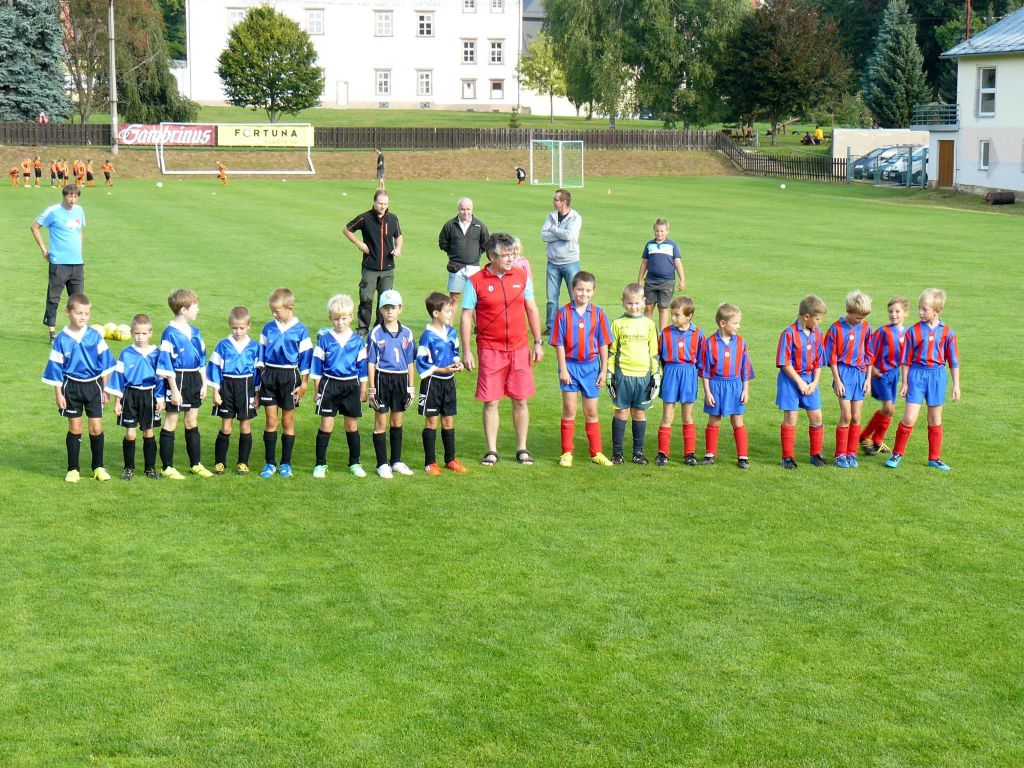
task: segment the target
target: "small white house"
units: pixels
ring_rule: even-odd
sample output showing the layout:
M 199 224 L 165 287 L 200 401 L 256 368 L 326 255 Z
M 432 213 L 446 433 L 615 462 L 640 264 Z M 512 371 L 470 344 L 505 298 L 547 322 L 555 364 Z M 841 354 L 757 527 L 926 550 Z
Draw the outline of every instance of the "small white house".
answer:
M 930 131 L 928 170 L 928 178 L 935 185 L 969 192 L 1008 191 L 1024 194 L 1024 9 L 1020 9 L 968 40 L 941 54 L 943 58 L 957 58 L 957 103 L 953 105 L 928 105 L 916 109 L 913 128 L 922 128 Z

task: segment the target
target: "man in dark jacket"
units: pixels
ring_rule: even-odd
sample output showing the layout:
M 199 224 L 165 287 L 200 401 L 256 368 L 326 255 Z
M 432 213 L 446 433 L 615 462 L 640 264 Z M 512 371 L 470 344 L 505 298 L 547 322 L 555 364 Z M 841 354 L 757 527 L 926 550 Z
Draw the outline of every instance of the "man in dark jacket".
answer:
M 401 254 L 403 237 L 397 217 L 388 210 L 389 196 L 385 190 L 376 190 L 373 200 L 373 208 L 357 216 L 346 225 L 343 231 L 345 237 L 357 247 L 363 255 L 359 291 L 358 324 L 357 332 L 365 337 L 369 330 L 375 294 L 379 295 L 393 287 L 395 263 Z M 362 234 L 361 242 L 356 236 L 357 232 Z
M 447 286 L 453 305 L 458 307 L 460 298 L 468 278 L 480 269 L 481 256 L 485 252 L 489 234 L 486 225 L 473 215 L 473 201 L 466 196 L 458 200 L 458 215 L 444 224 L 439 234 L 438 247 L 447 254 L 449 276 Z

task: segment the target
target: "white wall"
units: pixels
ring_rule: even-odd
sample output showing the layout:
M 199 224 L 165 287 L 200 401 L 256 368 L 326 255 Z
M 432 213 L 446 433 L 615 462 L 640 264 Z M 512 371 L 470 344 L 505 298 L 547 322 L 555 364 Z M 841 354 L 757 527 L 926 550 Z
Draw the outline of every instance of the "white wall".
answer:
M 854 159 L 861 157 L 873 149 L 884 146 L 897 145 L 926 145 L 929 141 L 929 132 L 904 129 L 838 129 L 833 130 L 832 157 L 839 159 L 846 158 L 848 148 Z

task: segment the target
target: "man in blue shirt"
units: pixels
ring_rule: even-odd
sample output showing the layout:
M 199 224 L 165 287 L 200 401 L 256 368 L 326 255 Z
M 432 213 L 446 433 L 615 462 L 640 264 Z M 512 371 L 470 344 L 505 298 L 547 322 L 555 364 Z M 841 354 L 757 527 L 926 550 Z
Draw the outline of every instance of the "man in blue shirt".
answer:
M 82 249 L 86 219 L 84 211 L 77 203 L 80 192 L 75 183 L 63 187 L 62 202 L 48 207 L 32 223 L 31 232 L 49 266 L 49 274 L 45 313 L 43 323 L 48 326 L 51 343 L 56 335 L 56 311 L 65 288 L 69 296 L 84 292 L 84 265 Z M 40 231 L 45 226 L 49 233 L 49 246 L 45 243 Z

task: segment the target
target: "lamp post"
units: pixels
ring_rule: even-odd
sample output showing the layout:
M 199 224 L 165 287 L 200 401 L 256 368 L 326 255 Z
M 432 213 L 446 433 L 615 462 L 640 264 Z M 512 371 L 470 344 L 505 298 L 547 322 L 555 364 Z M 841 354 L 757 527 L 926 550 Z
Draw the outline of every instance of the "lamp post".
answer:
M 118 130 L 117 97 L 116 74 L 115 45 L 114 10 L 114 0 L 108 0 L 108 28 L 109 50 L 109 83 L 111 127 L 111 155 L 118 155 L 118 150 L 117 136 Z

